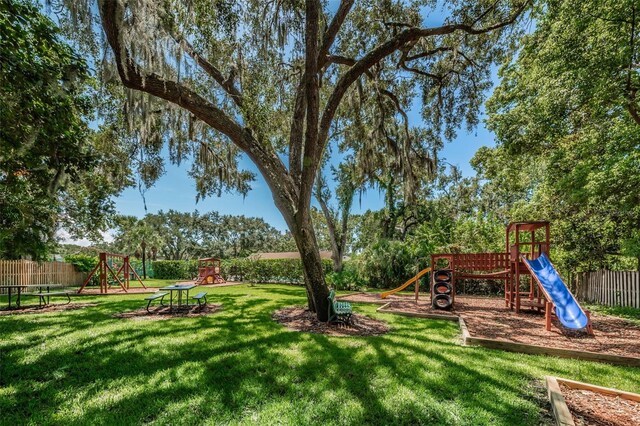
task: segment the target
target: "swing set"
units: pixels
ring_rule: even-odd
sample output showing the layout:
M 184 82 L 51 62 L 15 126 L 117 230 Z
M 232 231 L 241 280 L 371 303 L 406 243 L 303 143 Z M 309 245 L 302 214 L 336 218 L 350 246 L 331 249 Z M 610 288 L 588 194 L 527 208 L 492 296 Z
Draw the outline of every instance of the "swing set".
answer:
M 130 287 L 130 279 L 134 278 L 138 280 L 143 288 L 147 288 L 135 270 L 131 265 L 129 261 L 129 256 L 104 252 L 99 253 L 99 262 L 90 273 L 77 293 L 82 292 L 96 273 L 99 276 L 100 294 L 107 294 L 109 289 L 117 285 L 126 293 Z

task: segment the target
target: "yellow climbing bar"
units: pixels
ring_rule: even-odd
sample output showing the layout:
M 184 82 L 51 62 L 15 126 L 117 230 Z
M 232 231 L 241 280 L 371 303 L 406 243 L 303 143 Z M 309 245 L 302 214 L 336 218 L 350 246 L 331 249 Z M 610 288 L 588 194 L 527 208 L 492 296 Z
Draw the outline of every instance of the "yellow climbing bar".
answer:
M 428 273 L 431 272 L 431 267 L 429 267 L 420 271 L 420 272 L 400 286 L 394 289 L 384 292 L 380 294 L 382 299 L 386 298 L 390 295 L 403 290 L 413 283 L 415 282 Z

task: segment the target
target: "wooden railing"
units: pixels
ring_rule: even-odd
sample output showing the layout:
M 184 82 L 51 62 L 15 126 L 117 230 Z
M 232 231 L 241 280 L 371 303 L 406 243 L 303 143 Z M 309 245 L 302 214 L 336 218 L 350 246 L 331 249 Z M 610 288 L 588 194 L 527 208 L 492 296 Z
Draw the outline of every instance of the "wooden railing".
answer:
M 453 262 L 456 270 L 461 269 L 473 271 L 481 271 L 504 270 L 509 268 L 509 253 L 462 253 L 460 254 L 453 254 Z
M 44 284 L 63 284 L 69 286 L 81 286 L 87 274 L 85 273 L 76 271 L 72 264 L 61 262 L 44 262 L 40 263 L 27 260 L 0 260 L 0 284 L 19 285 Z M 6 293 L 6 289 L 0 289 L 0 293 Z
M 575 287 L 576 294 L 579 300 L 592 303 L 596 303 L 608 306 L 624 306 L 640 308 L 640 272 L 636 271 L 610 271 L 603 270 L 599 271 L 579 273 L 576 278 Z

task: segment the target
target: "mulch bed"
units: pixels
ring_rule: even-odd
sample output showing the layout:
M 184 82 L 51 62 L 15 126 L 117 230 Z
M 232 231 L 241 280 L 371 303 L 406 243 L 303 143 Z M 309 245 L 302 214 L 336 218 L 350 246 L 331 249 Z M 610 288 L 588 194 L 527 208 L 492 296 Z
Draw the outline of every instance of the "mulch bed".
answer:
M 375 336 L 382 335 L 388 332 L 389 328 L 385 322 L 362 315 L 354 314 L 351 319 L 351 324 L 328 323 L 318 321 L 316 315 L 307 309 L 302 307 L 288 307 L 277 311 L 273 315 L 273 319 L 282 324 L 291 330 L 323 334 L 334 336 Z
M 6 309 L 0 310 L 0 316 L 11 315 L 31 314 L 38 313 L 47 313 L 65 311 L 70 310 L 74 310 L 97 306 L 97 303 L 70 303 L 68 304 L 50 304 L 42 307 L 36 306 L 24 306 L 20 308 L 10 309 Z
M 553 322 L 551 331 L 546 331 L 544 327 L 545 321 L 544 314 L 525 308 L 518 314 L 506 307 L 503 298 L 468 297 L 460 296 L 456 297 L 454 308 L 450 311 L 433 309 L 430 304 L 428 295 L 422 294 L 417 304 L 412 296 L 393 296 L 383 300 L 392 302 L 386 309 L 402 312 L 419 313 L 431 313 L 461 315 L 464 319 L 471 336 L 489 338 L 534 345 L 636 357 L 640 357 L 640 326 L 619 318 L 595 313 L 591 314 L 594 336 L 589 336 L 585 332 L 565 329 L 557 320 Z M 370 293 L 344 297 L 340 299 L 356 302 L 381 301 L 379 294 Z
M 567 405 L 573 417 L 576 426 L 627 426 L 640 424 L 640 403 L 614 396 L 586 390 L 574 389 L 562 384 L 559 384 Z
M 148 313 L 145 307 L 132 311 L 117 313 L 112 316 L 119 318 L 137 320 L 165 320 L 175 318 L 196 317 L 212 315 L 222 309 L 222 304 L 207 304 L 202 306 L 195 305 L 176 307 L 174 307 L 172 311 L 169 307 L 154 308 Z

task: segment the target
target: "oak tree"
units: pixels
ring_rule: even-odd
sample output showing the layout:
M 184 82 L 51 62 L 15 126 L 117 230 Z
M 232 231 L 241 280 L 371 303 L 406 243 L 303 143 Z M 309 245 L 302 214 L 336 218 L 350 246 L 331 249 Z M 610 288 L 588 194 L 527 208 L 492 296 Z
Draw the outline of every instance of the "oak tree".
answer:
M 207 186 L 241 187 L 248 177 L 239 173 L 228 173 L 239 149 L 254 163 L 265 180 L 295 240 L 303 262 L 309 306 L 321 320 L 326 320 L 328 293 L 311 220 L 310 205 L 315 180 L 335 122 L 358 104 L 346 100 L 383 92 L 403 78 L 422 99 L 423 119 L 437 133 L 450 137 L 463 122 L 474 126 L 490 75 L 490 65 L 510 47 L 512 25 L 522 16 L 530 2 L 522 0 L 451 1 L 442 9 L 436 1 L 368 1 L 342 0 L 336 7 L 318 0 L 227 1 L 148 1 L 102 0 L 62 0 L 75 17 L 72 21 L 82 27 L 76 33 L 97 41 L 91 13 L 98 10 L 100 26 L 110 50 L 104 65 L 120 78 L 141 113 L 163 129 L 159 134 L 174 144 L 174 151 L 194 143 L 202 147 L 203 154 L 199 160 L 211 165 L 202 180 Z M 412 149 L 408 140 L 397 155 L 410 155 Z M 375 152 L 380 142 L 375 139 L 364 148 Z

